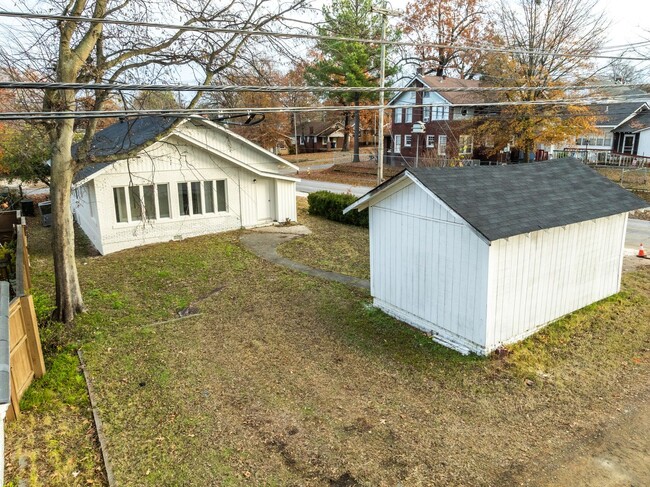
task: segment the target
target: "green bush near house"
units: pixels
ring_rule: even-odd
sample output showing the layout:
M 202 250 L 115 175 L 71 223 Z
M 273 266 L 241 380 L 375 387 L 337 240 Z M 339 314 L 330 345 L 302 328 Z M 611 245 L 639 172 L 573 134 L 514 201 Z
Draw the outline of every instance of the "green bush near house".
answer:
M 352 225 L 364 227 L 368 227 L 369 223 L 369 216 L 367 208 L 360 212 L 355 210 L 343 215 L 343 210 L 357 200 L 356 196 L 349 194 L 338 194 L 326 191 L 317 191 L 319 192 L 310 193 L 308 197 L 309 209 L 309 214 L 324 217 L 330 220 Z

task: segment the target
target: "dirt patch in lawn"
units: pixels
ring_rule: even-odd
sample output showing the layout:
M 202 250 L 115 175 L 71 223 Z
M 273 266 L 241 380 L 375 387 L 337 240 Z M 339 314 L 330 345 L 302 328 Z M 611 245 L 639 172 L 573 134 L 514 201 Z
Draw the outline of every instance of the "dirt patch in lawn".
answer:
M 280 255 L 290 259 L 312 267 L 365 279 L 369 279 L 370 272 L 369 263 L 369 229 L 335 222 L 317 216 L 309 215 L 307 198 L 298 198 L 298 222 L 306 226 L 312 230 L 312 234 L 292 240 L 279 246 L 277 250 Z

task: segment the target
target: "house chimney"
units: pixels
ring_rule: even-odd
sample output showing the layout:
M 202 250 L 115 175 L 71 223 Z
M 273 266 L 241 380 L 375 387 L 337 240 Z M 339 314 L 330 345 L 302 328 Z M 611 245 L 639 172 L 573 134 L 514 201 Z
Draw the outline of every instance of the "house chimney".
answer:
M 416 70 L 416 75 L 419 76 L 423 76 L 424 74 L 424 67 L 421 65 L 419 65 Z

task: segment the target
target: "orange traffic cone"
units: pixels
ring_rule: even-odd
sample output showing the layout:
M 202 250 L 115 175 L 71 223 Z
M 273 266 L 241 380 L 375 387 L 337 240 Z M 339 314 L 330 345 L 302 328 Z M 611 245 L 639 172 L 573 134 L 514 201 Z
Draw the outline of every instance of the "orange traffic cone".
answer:
M 643 243 L 641 243 L 639 249 L 637 256 L 638 257 L 642 258 L 646 258 L 647 256 L 643 246 Z

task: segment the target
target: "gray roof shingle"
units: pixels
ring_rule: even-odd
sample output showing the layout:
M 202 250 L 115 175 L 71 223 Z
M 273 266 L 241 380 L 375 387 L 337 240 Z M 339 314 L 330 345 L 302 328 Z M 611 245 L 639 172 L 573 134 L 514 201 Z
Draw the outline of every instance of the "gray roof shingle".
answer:
M 176 117 L 161 117 L 151 116 L 139 118 L 122 120 L 96 133 L 93 139 L 89 153 L 89 158 L 117 155 L 128 152 L 145 144 L 169 128 L 177 119 Z M 87 165 L 75 174 L 74 183 L 79 182 L 113 163 L 96 163 Z M 76 146 L 73 146 L 73 157 L 76 153 Z
M 441 199 L 488 240 L 492 241 L 538 230 L 552 228 L 608 216 L 648 207 L 648 203 L 610 181 L 574 158 L 567 158 L 535 163 L 500 166 L 479 166 L 456 168 L 411 168 L 406 170 Z

